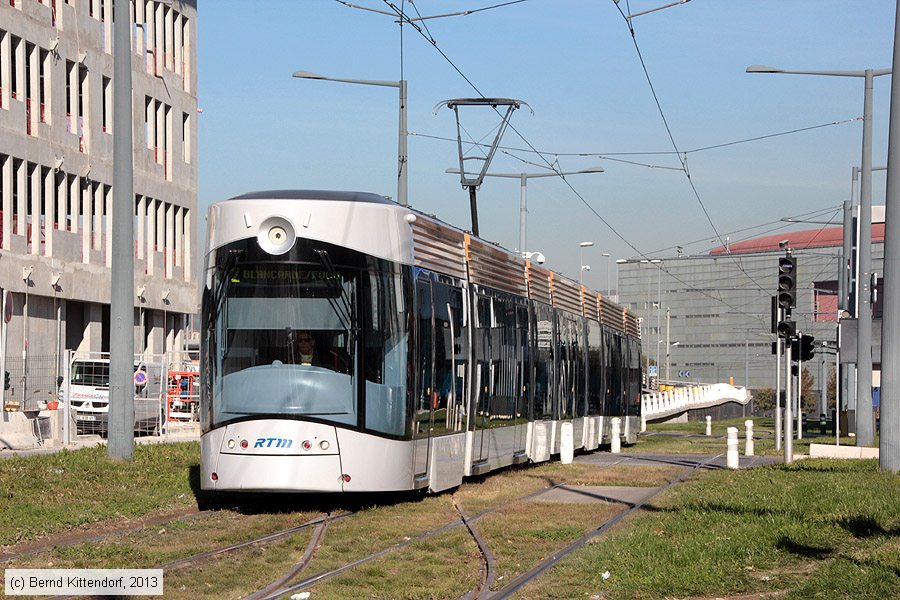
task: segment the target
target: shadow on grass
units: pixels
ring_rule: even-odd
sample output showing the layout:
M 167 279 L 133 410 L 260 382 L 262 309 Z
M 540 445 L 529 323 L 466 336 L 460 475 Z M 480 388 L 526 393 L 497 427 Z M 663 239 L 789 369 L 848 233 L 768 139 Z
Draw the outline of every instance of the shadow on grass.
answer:
M 373 507 L 420 501 L 426 497 L 422 491 L 395 492 L 347 493 L 310 493 L 214 492 L 200 489 L 200 466 L 195 464 L 190 466 L 189 475 L 190 485 L 200 510 L 231 510 L 245 515 L 289 513 L 299 511 L 319 511 L 323 512 L 356 511 Z
M 834 549 L 830 548 L 818 547 L 805 544 L 799 543 L 786 536 L 782 536 L 776 542 L 775 546 L 780 549 L 795 555 L 813 559 L 822 560 L 829 557 L 833 553 Z
M 900 527 L 894 527 L 890 529 L 886 529 L 879 524 L 876 520 L 870 517 L 860 516 L 854 516 L 841 519 L 837 521 L 837 524 L 855 537 L 862 539 L 874 537 L 895 537 L 900 536 Z

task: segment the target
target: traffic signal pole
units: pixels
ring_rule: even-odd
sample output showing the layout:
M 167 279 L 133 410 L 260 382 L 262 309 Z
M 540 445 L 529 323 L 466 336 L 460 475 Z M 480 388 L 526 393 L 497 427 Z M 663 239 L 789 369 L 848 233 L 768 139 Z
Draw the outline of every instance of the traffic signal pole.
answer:
M 792 389 L 791 382 L 792 378 L 791 371 L 791 344 L 786 339 L 785 348 L 785 364 L 786 368 L 785 387 L 785 413 L 783 421 L 784 426 L 784 430 L 783 434 L 784 440 L 783 446 L 784 450 L 784 463 L 789 464 L 793 462 L 793 449 L 792 414 Z
M 791 249 L 787 246 L 785 256 L 778 259 L 778 272 L 776 308 L 779 318 L 776 328 L 777 343 L 783 339 L 785 348 L 785 408 L 783 420 L 783 437 L 784 461 L 787 465 L 793 461 L 793 438 L 792 407 L 794 400 L 792 389 L 792 342 L 797 339 L 796 323 L 791 318 L 791 310 L 796 307 L 797 273 L 796 259 L 791 255 Z M 800 385 L 798 382 L 797 387 L 799 392 Z
M 776 397 L 775 428 L 775 446 L 776 452 L 781 450 L 782 430 L 781 432 L 782 411 L 781 396 L 782 384 L 781 380 L 782 370 L 782 340 L 776 333 L 776 385 L 775 389 Z M 781 308 L 776 308 L 778 315 L 778 320 L 781 321 Z
M 802 391 L 802 387 L 803 347 L 803 333 L 798 333 L 798 347 L 800 351 L 797 356 L 798 370 L 797 368 L 796 403 L 797 412 L 796 417 L 797 421 L 796 425 L 797 433 L 797 439 L 802 441 Z

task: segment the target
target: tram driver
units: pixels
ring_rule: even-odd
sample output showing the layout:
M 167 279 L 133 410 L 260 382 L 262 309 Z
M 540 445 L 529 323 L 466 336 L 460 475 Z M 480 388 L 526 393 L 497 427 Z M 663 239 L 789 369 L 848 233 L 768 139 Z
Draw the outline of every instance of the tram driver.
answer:
M 314 361 L 317 359 L 315 348 L 315 339 L 310 331 L 302 330 L 295 335 L 295 351 L 294 362 L 303 365 L 309 365 L 318 364 Z
M 317 338 L 315 334 L 308 330 L 301 330 L 289 333 L 290 351 L 289 362 L 305 366 L 313 366 L 325 368 L 340 373 L 349 373 L 349 360 L 341 348 L 326 344 L 323 351 L 316 348 Z

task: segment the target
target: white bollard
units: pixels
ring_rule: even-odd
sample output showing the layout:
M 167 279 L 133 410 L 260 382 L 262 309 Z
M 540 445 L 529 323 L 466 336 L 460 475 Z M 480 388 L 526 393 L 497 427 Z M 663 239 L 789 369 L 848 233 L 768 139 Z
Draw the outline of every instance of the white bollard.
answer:
M 621 449 L 621 441 L 620 437 L 621 433 L 621 419 L 617 417 L 612 419 L 611 434 L 611 453 L 620 453 Z
M 574 443 L 573 424 L 570 422 L 563 422 L 561 425 L 560 450 L 560 460 L 561 464 L 570 464 L 573 462 L 574 448 Z
M 727 467 L 731 469 L 739 469 L 738 429 L 735 427 L 727 427 L 727 451 L 726 451 Z
M 706 435 L 711 437 L 712 433 L 712 417 L 708 415 L 707 417 L 706 415 Z
M 641 416 L 641 432 L 646 432 L 647 430 L 646 417 L 643 413 Z
M 745 456 L 754 456 L 753 422 L 752 420 L 745 420 Z

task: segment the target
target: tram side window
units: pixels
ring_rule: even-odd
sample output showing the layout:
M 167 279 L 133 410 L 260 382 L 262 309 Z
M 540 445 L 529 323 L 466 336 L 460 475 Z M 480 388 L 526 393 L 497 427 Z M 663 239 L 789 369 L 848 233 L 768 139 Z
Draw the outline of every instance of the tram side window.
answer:
M 519 357 L 517 352 L 516 317 L 515 306 L 510 298 L 494 298 L 495 326 L 492 330 L 492 363 L 494 370 L 494 377 L 490 411 L 492 427 L 497 427 L 512 424 L 516 417 L 517 384 L 516 380 Z
M 549 306 L 534 302 L 533 309 L 533 330 L 535 334 L 535 342 L 533 375 L 534 379 L 533 390 L 533 419 L 538 420 L 552 418 L 552 394 L 551 385 L 553 373 L 553 333 L 552 314 Z
M 371 302 L 370 327 L 365 333 L 365 361 L 366 397 L 365 427 L 370 430 L 401 436 L 405 431 L 405 423 L 407 392 L 408 334 L 406 297 L 409 280 L 401 275 L 400 267 L 392 265 L 393 273 L 370 272 L 368 279 Z
M 516 388 L 515 393 L 517 398 L 516 407 L 516 419 L 528 419 L 528 396 L 530 381 L 527 375 L 530 362 L 530 321 L 527 308 L 519 304 L 516 308 L 516 347 L 517 355 Z
M 580 318 L 572 322 L 574 346 L 574 370 L 575 408 L 574 417 L 584 417 L 586 413 L 585 385 L 586 369 L 586 353 L 587 347 L 585 343 L 584 324 L 584 318 Z
M 429 436 L 430 430 L 431 410 L 433 386 L 433 352 L 431 282 L 421 277 L 416 283 L 418 348 L 417 357 L 418 389 L 417 400 L 413 426 L 413 434 L 417 437 Z
M 606 414 L 611 415 L 621 415 L 623 410 L 622 399 L 622 384 L 623 368 L 621 350 L 616 334 L 609 329 L 603 332 L 604 344 L 604 356 L 606 367 L 606 384 L 607 388 L 606 403 Z
M 588 375 L 587 414 L 592 416 L 603 415 L 604 386 L 601 337 L 601 327 L 597 322 L 588 320 Z
M 476 400 L 477 427 L 484 427 L 490 415 L 490 396 L 493 384 L 494 366 L 491 361 L 492 357 L 492 338 L 493 312 L 490 297 L 476 296 L 476 329 L 474 339 L 475 346 L 476 376 L 477 395 Z
M 461 431 L 465 425 L 464 396 L 464 381 L 458 381 L 462 330 L 462 290 L 435 281 L 432 286 L 434 317 L 434 389 L 432 393 L 433 423 L 433 435 L 454 431 Z M 465 365 L 464 358 L 461 365 Z
M 558 419 L 568 419 L 573 417 L 574 383 L 574 362 L 573 358 L 574 342 L 572 335 L 571 322 L 561 312 L 557 312 L 557 328 L 558 334 L 556 338 L 557 376 Z
M 628 386 L 627 406 L 626 413 L 630 415 L 640 415 L 641 374 L 640 368 L 641 362 L 640 344 L 637 340 L 630 338 L 626 338 L 629 349 L 628 374 L 629 377 Z
M 451 322 L 453 326 L 455 359 L 454 364 L 455 370 L 454 381 L 455 421 L 454 430 L 461 431 L 467 427 L 468 411 L 470 405 L 469 400 L 468 364 L 470 353 L 470 348 L 468 330 L 470 325 L 466 300 L 463 290 L 458 288 L 451 288 L 450 292 L 451 300 Z

